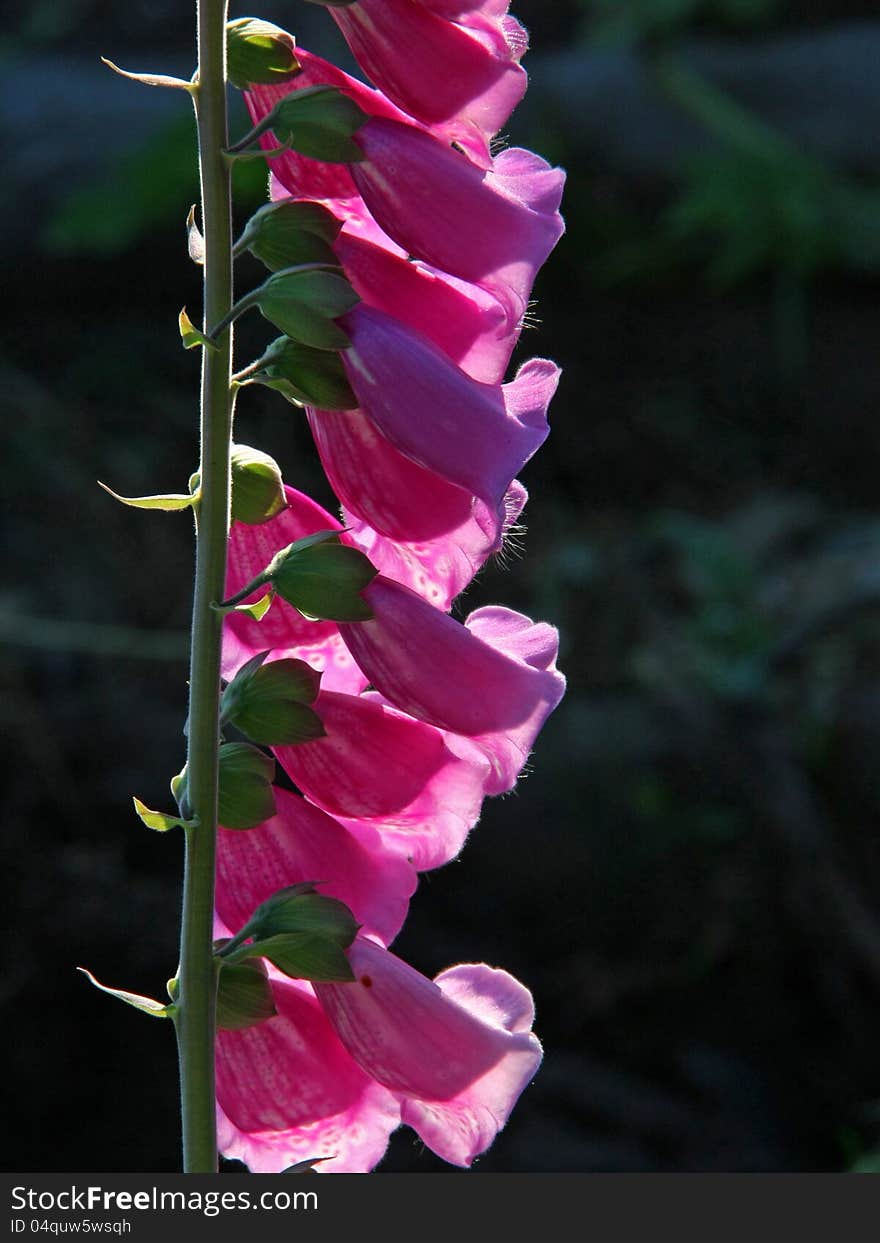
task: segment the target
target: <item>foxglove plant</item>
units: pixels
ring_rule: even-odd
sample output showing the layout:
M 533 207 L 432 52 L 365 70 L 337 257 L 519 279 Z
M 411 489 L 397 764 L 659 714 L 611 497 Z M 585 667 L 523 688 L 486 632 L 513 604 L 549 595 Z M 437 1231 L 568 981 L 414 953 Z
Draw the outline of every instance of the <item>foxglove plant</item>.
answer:
M 529 991 L 505 972 L 480 964 L 455 965 L 431 982 L 390 952 L 421 873 L 455 859 L 479 817 L 484 798 L 512 790 L 544 722 L 564 694 L 555 629 L 500 606 L 478 609 L 460 623 L 448 611 L 514 525 L 528 497 L 516 476 L 548 435 L 547 410 L 560 375 L 553 362 L 533 358 L 506 380 L 536 273 L 560 237 L 563 174 L 527 150 L 495 150 L 493 138 L 524 93 L 526 36 L 503 0 L 322 0 L 372 86 L 296 46 L 293 36 L 256 18 L 227 21 L 227 0 L 197 0 L 199 66 L 190 81 L 140 73 L 125 76 L 190 93 L 198 119 L 202 228 L 188 218 L 189 254 L 205 271 L 202 328 L 180 312 L 181 341 L 202 354 L 201 459 L 187 492 L 117 500 L 138 507 L 192 511 L 197 533 L 186 764 L 171 783 L 177 814 L 134 806 L 148 828 L 183 831 L 186 844 L 180 963 L 166 1003 L 97 985 L 149 1014 L 174 1020 L 178 1040 L 185 1172 L 216 1171 L 218 1151 L 264 1173 L 306 1163 L 328 1170 L 369 1171 L 380 1161 L 393 1129 L 405 1122 L 442 1158 L 465 1167 L 489 1146 L 541 1062 Z M 271 457 L 231 440 L 235 397 L 253 383 L 273 388 L 305 415 L 343 520 L 288 485 Z M 233 245 L 230 167 L 255 157 L 271 167 L 270 196 Z M 280 333 L 255 361 L 233 374 L 232 324 L 254 308 Z M 263 283 L 233 301 L 233 261 L 248 251 L 269 270 Z M 233 145 L 227 129 L 227 83 L 242 90 L 254 127 Z M 297 792 L 275 783 L 278 765 Z

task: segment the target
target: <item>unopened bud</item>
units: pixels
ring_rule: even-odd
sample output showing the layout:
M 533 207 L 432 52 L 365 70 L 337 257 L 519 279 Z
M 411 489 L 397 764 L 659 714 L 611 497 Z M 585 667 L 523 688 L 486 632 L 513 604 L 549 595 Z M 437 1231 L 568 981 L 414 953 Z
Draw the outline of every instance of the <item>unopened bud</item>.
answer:
M 227 76 L 232 85 L 243 91 L 253 84 L 272 84 L 287 81 L 302 70 L 295 54 L 295 41 L 293 36 L 274 24 L 258 19 L 246 17 L 227 24 Z

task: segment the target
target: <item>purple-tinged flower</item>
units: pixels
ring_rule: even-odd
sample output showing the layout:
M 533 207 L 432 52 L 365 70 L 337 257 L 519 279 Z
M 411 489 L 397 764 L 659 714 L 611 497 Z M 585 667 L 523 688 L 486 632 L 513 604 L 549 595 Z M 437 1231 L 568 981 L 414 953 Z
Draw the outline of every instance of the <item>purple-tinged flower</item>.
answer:
M 403 455 L 481 500 L 502 518 L 504 499 L 512 480 L 548 436 L 547 409 L 558 383 L 559 369 L 547 360 L 529 360 L 513 380 L 504 386 L 475 382 L 428 339 L 384 313 L 361 304 L 341 319 L 352 343 L 342 357 L 361 411 Z M 348 493 L 341 500 L 350 507 L 352 502 Z
M 362 126 L 353 137 L 364 153 L 365 161 L 351 166 L 351 175 L 364 201 L 379 226 L 408 253 L 444 271 L 486 287 L 507 302 L 511 316 L 518 320 L 525 313 L 536 274 L 562 235 L 564 226 L 559 209 L 566 174 L 531 152 L 516 147 L 502 151 L 487 169 L 478 165 L 431 134 L 400 121 L 375 117 Z

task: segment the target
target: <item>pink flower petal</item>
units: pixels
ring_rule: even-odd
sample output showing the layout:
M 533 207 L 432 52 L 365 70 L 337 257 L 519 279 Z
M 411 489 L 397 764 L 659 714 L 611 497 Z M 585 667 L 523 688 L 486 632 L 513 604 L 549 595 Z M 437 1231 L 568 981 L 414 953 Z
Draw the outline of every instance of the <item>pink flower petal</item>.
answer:
M 360 66 L 375 84 L 403 110 L 429 124 L 455 121 L 472 124 L 489 137 L 498 131 L 520 101 L 526 89 L 526 75 L 517 62 L 525 49 L 523 39 L 505 38 L 502 25 L 484 22 L 473 31 L 445 20 L 411 0 L 362 0 L 351 7 L 331 10 Z
M 341 824 L 297 795 L 276 787 L 277 815 L 256 828 L 245 832 L 220 829 L 218 842 L 216 906 L 226 926 L 236 931 L 246 923 L 257 906 L 282 887 L 307 881 L 320 882 L 320 892 L 345 902 L 368 934 L 378 936 L 385 945 L 392 941 L 404 923 L 409 899 L 418 884 L 415 871 L 405 860 L 382 848 L 380 836 L 373 832 L 373 849 L 355 838 Z
M 485 787 L 495 784 L 494 766 L 481 743 L 445 732 L 445 745 L 452 759 L 405 809 L 370 818 L 340 817 L 340 822 L 371 850 L 401 854 L 418 872 L 439 868 L 457 857 L 479 816 Z M 372 694 L 368 697 L 375 702 L 382 702 Z
M 258 622 L 246 614 L 233 612 L 224 619 L 223 676 L 229 680 L 245 662 L 258 652 L 270 649 L 274 659 L 289 657 L 300 658 L 323 673 L 322 686 L 357 693 L 367 684 L 340 640 L 335 622 L 307 622 L 295 609 L 277 597 L 263 620 Z M 264 569 L 278 551 L 298 539 L 321 530 L 342 530 L 339 521 L 304 494 L 288 487 L 285 491 L 288 507 L 271 520 L 260 525 L 233 523 L 228 550 L 227 598 L 237 593 Z M 253 596 L 256 600 L 264 589 Z
M 330 1158 L 317 1168 L 332 1172 L 368 1172 L 383 1158 L 390 1134 L 399 1123 L 399 1107 L 393 1096 L 361 1070 L 346 1051 L 310 990 L 273 978 L 272 989 L 278 1014 L 275 1018 L 240 1032 L 219 1031 L 217 1044 L 218 1147 L 225 1156 L 242 1160 L 256 1173 L 274 1173 L 307 1158 Z
M 391 539 L 410 540 L 429 540 L 459 528 L 469 520 L 473 506 L 472 494 L 401 454 L 362 411 L 336 412 L 308 409 L 307 417 L 328 481 L 345 508 Z
M 441 610 L 449 610 L 455 597 L 467 587 L 488 558 L 501 550 L 504 535 L 517 520 L 527 500 L 527 493 L 520 483 L 514 480 L 505 498 L 505 515 L 500 535 L 497 514 L 489 512 L 481 501 L 476 501 L 466 519 L 455 529 L 429 541 L 403 542 L 388 538 L 352 514 L 345 515 L 351 538 L 361 547 L 379 573 L 410 588 Z
M 478 983 L 475 966 L 469 969 L 468 983 L 453 976 L 447 994 L 440 979 L 435 984 L 385 950 L 359 937 L 347 953 L 357 978 L 353 985 L 318 984 L 314 989 L 340 1039 L 355 1061 L 375 1080 L 402 1097 L 402 1113 L 434 1151 L 454 1164 L 467 1165 L 489 1145 L 540 1064 L 541 1052 L 537 1039 L 526 1030 L 511 1031 L 493 1021 L 508 1003 L 512 985 L 506 974 L 493 988 L 491 969 L 483 968 L 486 977 Z M 472 1008 L 465 1003 L 474 995 L 478 999 Z
M 356 291 L 367 305 L 394 317 L 426 336 L 474 379 L 493 384 L 502 380 L 519 334 L 519 322 L 510 319 L 504 306 L 488 291 L 407 259 L 405 255 L 395 253 L 382 241 L 364 239 L 360 223 L 353 223 L 340 234 L 334 249 Z
M 350 167 L 352 177 L 366 205 L 383 230 L 411 254 L 447 272 L 485 286 L 506 298 L 514 319 L 524 314 L 536 273 L 562 235 L 564 225 L 558 211 L 565 174 L 530 152 L 514 149 L 501 153 L 490 170 L 482 168 L 432 135 L 394 120 L 377 118 L 366 123 L 354 136 L 367 159 Z
M 558 382 L 559 369 L 546 360 L 530 360 L 510 384 L 500 386 L 477 383 L 451 362 L 430 340 L 385 314 L 361 304 L 342 319 L 353 343 L 343 356 L 349 379 L 363 412 L 398 450 L 409 458 L 480 499 L 499 513 L 510 482 L 548 436 L 547 409 Z
M 427 603 L 405 587 L 379 576 L 363 592 L 375 615 L 370 621 L 339 626 L 340 632 L 363 672 L 382 695 L 413 717 L 470 737 L 499 736 L 519 745 L 525 737 L 534 737 L 547 716 L 561 699 L 565 680 L 553 669 L 540 668 L 522 658 L 516 645 L 490 642 Z M 498 608 L 491 630 L 495 637 L 502 628 L 497 616 L 510 617 L 509 627 L 516 632 L 534 625 L 529 619 Z M 539 625 L 540 642 L 549 648 L 555 640 L 555 630 Z
M 308 743 L 275 749 L 276 756 L 290 777 L 309 799 L 333 815 L 361 820 L 392 821 L 398 826 L 412 825 L 417 829 L 427 817 L 450 817 L 471 827 L 479 816 L 484 784 L 490 774 L 484 756 L 474 748 L 459 755 L 448 746 L 441 732 L 369 697 L 322 693 L 314 705 L 327 731 L 326 737 Z
M 454 967 L 438 975 L 435 981 L 445 996 L 488 1024 L 500 1029 L 528 1035 L 530 1055 L 507 1059 L 454 1101 L 439 1103 L 406 1098 L 402 1103 L 401 1120 L 413 1128 L 433 1151 L 451 1163 L 466 1166 L 492 1143 L 497 1133 L 505 1124 L 515 1103 L 538 1069 L 542 1055 L 540 1044 L 530 1032 L 534 1019 L 534 1007 L 531 995 L 526 988 L 506 972 L 479 964 L 468 964 Z

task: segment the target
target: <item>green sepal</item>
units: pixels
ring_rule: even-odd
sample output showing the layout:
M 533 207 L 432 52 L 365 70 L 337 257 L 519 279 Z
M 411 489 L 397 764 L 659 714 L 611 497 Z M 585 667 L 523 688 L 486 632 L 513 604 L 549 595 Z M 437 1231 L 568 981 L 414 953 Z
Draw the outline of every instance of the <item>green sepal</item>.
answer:
M 256 382 L 276 390 L 296 405 L 309 405 L 326 410 L 354 410 L 358 403 L 349 383 L 342 359 L 337 352 L 315 348 L 283 337 L 275 340 L 267 349 L 257 365 L 258 369 L 249 376 L 249 382 Z
M 219 1030 L 235 1031 L 249 1028 L 274 1017 L 277 1013 L 265 965 L 260 961 L 251 960 L 235 965 L 220 964 L 217 998 L 216 1025 Z
M 312 883 L 294 885 L 281 889 L 257 907 L 247 925 L 251 935 L 259 942 L 281 934 L 298 933 L 320 936 L 344 949 L 351 945 L 360 927 L 347 905 L 337 899 L 318 893 Z
M 331 1158 L 326 1157 L 324 1158 L 315 1158 L 305 1159 L 285 1168 L 279 1172 L 283 1174 L 299 1174 L 316 1173 L 315 1166 Z M 345 0 L 345 4 L 351 2 L 351 0 Z
M 348 622 L 369 620 L 374 614 L 359 593 L 374 579 L 378 571 L 361 551 L 340 543 L 337 532 L 328 531 L 318 533 L 290 545 L 277 554 L 265 572 L 276 592 L 309 620 L 328 620 Z
M 292 35 L 272 23 L 254 18 L 246 17 L 227 23 L 227 76 L 232 85 L 241 90 L 247 90 L 252 84 L 275 84 L 289 80 L 302 70 L 295 53 L 295 41 Z
M 165 832 L 175 828 L 190 828 L 197 827 L 198 819 L 188 820 L 149 809 L 138 797 L 133 796 L 133 802 L 136 813 L 144 825 L 154 831 Z
M 254 957 L 265 957 L 282 972 L 292 978 L 321 982 L 351 982 L 355 977 L 343 948 L 333 940 L 308 932 L 279 934 L 263 940 L 242 946 L 228 960 L 235 963 Z
M 271 782 L 275 772 L 275 761 L 256 748 L 246 743 L 225 743 L 220 746 L 219 767 L 218 818 L 220 824 L 229 829 L 247 829 L 255 827 L 273 816 L 276 810 L 275 800 Z
M 268 652 L 262 652 L 247 662 L 225 689 L 221 703 L 221 719 L 231 723 L 254 742 L 269 745 L 292 745 L 324 736 L 325 731 L 319 716 L 308 706 L 318 695 L 321 675 L 304 662 L 294 659 L 284 659 L 264 664 Z
M 268 521 L 287 507 L 280 468 L 269 455 L 245 445 L 233 445 L 231 451 L 232 496 L 231 505 L 232 520 L 251 525 L 258 525 Z
M 129 507 L 148 510 L 160 510 L 168 512 L 178 511 L 191 507 L 198 499 L 198 495 L 188 494 L 161 494 L 138 497 L 126 497 L 117 493 L 98 479 L 98 485 L 115 500 Z
M 276 808 L 272 783 L 275 771 L 275 760 L 248 743 L 222 743 L 219 749 L 218 821 L 224 828 L 236 830 L 250 829 L 264 822 L 275 814 Z M 171 789 L 183 815 L 189 806 L 188 769 L 187 764 L 171 783 Z
M 288 336 L 304 344 L 326 350 L 346 349 L 350 343 L 349 337 L 334 321 L 357 305 L 360 299 L 348 281 L 338 271 L 319 269 L 305 270 L 283 269 L 271 276 L 252 296 L 262 315 Z
M 100 983 L 89 970 L 83 967 L 78 967 L 77 970 L 86 976 L 90 983 L 99 990 L 153 1017 L 160 1018 L 169 1018 L 173 1013 L 173 1007 L 164 1005 L 160 1002 L 148 997 L 119 989 L 115 989 Z
M 292 92 L 283 98 L 260 124 L 260 131 L 272 130 L 279 142 L 302 155 L 328 163 L 350 163 L 363 161 L 365 155 L 351 137 L 370 117 L 337 87 L 319 85 Z
M 181 308 L 178 323 L 181 338 L 184 348 L 188 350 L 200 346 L 204 346 L 216 352 L 217 345 L 193 325 L 185 308 Z
M 264 205 L 250 218 L 234 250 L 236 255 L 247 249 L 273 271 L 305 263 L 323 263 L 331 266 L 339 263 L 331 246 L 341 230 L 341 222 L 327 209 L 317 203 L 282 200 Z

